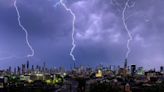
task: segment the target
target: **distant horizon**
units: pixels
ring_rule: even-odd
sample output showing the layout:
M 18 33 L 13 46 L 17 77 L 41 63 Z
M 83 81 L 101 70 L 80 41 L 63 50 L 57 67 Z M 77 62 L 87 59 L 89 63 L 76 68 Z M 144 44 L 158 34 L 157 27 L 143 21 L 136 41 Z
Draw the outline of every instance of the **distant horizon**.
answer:
M 100 65 L 102 65 L 104 67 L 109 67 L 111 65 L 111 66 L 115 66 L 117 69 L 119 65 L 121 67 L 119 68 L 124 68 L 124 62 L 121 63 L 123 64 L 113 65 L 115 64 L 105 64 L 101 63 L 94 65 L 84 65 L 78 64 L 78 66 L 76 62 L 75 67 L 80 68 L 78 67 L 83 66 L 85 68 L 93 68 L 93 69 L 99 66 Z M 17 66 L 11 66 L 7 66 L 3 68 L 0 67 L 0 70 L 5 70 L 9 68 L 10 67 L 12 68 L 12 71 L 15 67 L 17 69 L 18 66 L 21 67 L 22 67 L 22 64 L 25 64 L 26 66 L 27 62 L 28 61 L 29 61 L 29 68 L 32 68 L 32 65 L 34 65 L 35 68 L 37 65 L 38 65 L 42 67 L 44 62 L 39 63 L 41 64 L 31 64 L 33 62 L 27 59 L 26 61 L 23 61 L 25 62 L 21 64 Z M 131 65 L 136 65 L 136 69 L 139 67 L 143 67 L 144 70 L 146 71 L 150 70 L 154 70 L 155 69 L 157 71 L 159 71 L 161 66 L 163 65 L 157 67 L 147 68 L 144 67 L 145 66 L 140 66 L 136 64 L 129 64 L 129 61 L 127 64 L 127 67 L 128 65 L 130 70 Z M 49 68 L 54 68 L 54 67 L 58 69 L 58 68 L 62 67 L 66 69 L 66 70 L 70 70 L 74 68 L 74 63 L 71 63 L 69 68 L 67 65 L 66 67 L 62 66 L 54 66 L 56 65 L 52 66 L 51 66 L 45 62 L 46 64 L 46 68 L 51 69 Z M 164 68 L 164 65 L 163 66 Z

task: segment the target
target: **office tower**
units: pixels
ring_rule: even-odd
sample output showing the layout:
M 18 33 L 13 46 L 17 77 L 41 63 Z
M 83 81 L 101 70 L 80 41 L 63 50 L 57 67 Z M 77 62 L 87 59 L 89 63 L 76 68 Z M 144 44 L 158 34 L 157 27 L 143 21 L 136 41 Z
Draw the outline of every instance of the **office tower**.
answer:
M 136 72 L 136 65 L 131 65 L 131 75 L 134 76 Z
M 32 65 L 32 69 L 30 70 L 34 71 L 34 65 Z
M 16 75 L 16 68 L 14 68 L 14 75 Z
M 123 75 L 124 77 L 128 75 L 129 73 L 127 63 L 127 59 L 125 59 L 123 71 Z
M 39 65 L 37 65 L 36 68 L 37 71 L 39 69 Z
M 17 74 L 20 75 L 20 67 L 18 65 L 17 70 Z
M 109 69 L 110 70 L 112 70 L 112 66 L 110 64 Z
M 45 73 L 46 64 L 47 63 L 43 62 L 43 70 Z
M 29 69 L 29 61 L 27 59 L 27 64 L 26 67 L 28 71 Z
M 22 64 L 22 74 L 25 74 L 25 64 Z
M 124 69 L 128 68 L 127 67 L 127 59 L 125 59 L 124 65 Z
M 11 65 L 8 70 L 8 73 L 11 73 Z
M 164 72 L 164 67 L 162 65 L 160 68 L 160 72 Z

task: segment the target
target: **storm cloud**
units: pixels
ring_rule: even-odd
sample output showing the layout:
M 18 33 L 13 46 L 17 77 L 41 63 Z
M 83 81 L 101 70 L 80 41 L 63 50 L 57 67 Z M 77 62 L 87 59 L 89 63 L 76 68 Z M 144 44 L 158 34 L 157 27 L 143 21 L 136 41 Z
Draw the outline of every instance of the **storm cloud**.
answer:
M 25 34 L 19 26 L 18 24 L 16 11 L 13 5 L 13 0 L 1 0 L 0 3 L 0 58 L 11 57 L 13 56 L 15 58 L 5 59 L 0 60 L 1 69 L 2 68 L 13 65 L 14 66 L 19 65 L 23 63 L 28 59 L 29 59 L 31 64 L 41 64 L 45 61 L 49 67 L 59 66 L 63 66 L 68 68 L 73 65 L 73 61 L 69 55 L 71 49 L 72 17 L 70 13 L 66 11 L 62 5 L 54 6 L 59 0 L 17 0 L 17 5 L 20 12 L 21 17 L 21 21 L 24 27 L 28 30 L 29 36 L 29 41 L 33 47 L 35 51 L 34 57 L 30 58 L 25 58 L 25 57 L 30 51 L 25 41 Z M 122 21 L 122 11 L 125 6 L 126 0 L 66 0 L 65 3 L 68 7 L 72 9 L 76 16 L 75 27 L 75 39 L 76 47 L 74 53 L 76 58 L 76 62 L 80 65 L 91 66 L 95 66 L 99 64 L 110 65 L 123 65 L 124 60 L 127 49 L 126 47 L 127 41 L 129 38 Z M 134 6 L 127 8 L 126 13 L 126 22 L 129 29 L 133 36 L 133 40 L 130 44 L 131 50 L 128 60 L 129 65 L 132 64 L 136 64 L 139 66 L 143 66 L 146 68 L 151 68 L 158 67 L 164 64 L 164 42 L 163 44 L 164 36 L 164 19 L 163 0 L 130 0 L 129 5 Z

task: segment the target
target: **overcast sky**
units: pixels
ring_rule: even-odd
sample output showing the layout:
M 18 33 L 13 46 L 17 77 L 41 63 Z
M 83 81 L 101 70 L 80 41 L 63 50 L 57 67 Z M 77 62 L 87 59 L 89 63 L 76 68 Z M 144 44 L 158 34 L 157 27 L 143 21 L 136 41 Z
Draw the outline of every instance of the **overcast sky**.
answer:
M 25 33 L 18 24 L 16 11 L 14 7 L 14 0 L 0 0 L 0 68 L 5 68 L 8 66 L 16 66 L 26 62 L 28 58 L 32 64 L 38 64 L 42 65 L 44 61 L 47 63 L 47 66 L 54 67 L 63 66 L 69 68 L 73 65 L 73 61 L 69 54 L 71 48 L 72 21 L 73 18 L 70 12 L 66 11 L 62 5 L 54 6 L 59 0 L 17 0 L 17 5 L 20 12 L 22 25 L 26 28 L 29 34 L 29 41 L 31 45 L 35 51 L 35 55 L 30 58 L 24 57 L 31 53 L 30 49 L 26 43 L 25 37 Z M 127 50 L 126 45 L 129 38 L 122 21 L 122 12 L 125 6 L 126 0 L 65 0 L 64 3 L 74 12 L 76 16 L 75 27 L 75 39 L 76 47 L 73 54 L 75 55 L 76 61 L 79 64 L 87 66 L 95 66 L 99 64 L 108 65 L 123 65 Z M 127 8 L 125 16 L 127 25 L 133 37 L 133 41 L 130 42 L 131 52 L 128 58 L 128 65 L 137 64 L 137 66 L 142 66 L 146 68 L 151 68 L 158 67 L 162 65 L 164 66 L 164 13 L 164 0 L 130 0 L 129 4 L 131 7 Z

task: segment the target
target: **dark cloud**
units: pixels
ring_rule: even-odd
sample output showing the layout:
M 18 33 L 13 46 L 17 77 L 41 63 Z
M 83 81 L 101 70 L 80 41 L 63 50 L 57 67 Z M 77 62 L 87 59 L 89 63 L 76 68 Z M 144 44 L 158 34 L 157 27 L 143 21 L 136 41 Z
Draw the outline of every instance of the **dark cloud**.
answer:
M 77 46 L 74 52 L 74 54 L 77 60 L 78 64 L 82 64 L 88 66 L 93 66 L 97 65 L 101 63 L 105 65 L 108 64 L 115 64 L 119 65 L 123 64 L 123 60 L 125 59 L 126 49 L 127 51 L 126 44 L 128 37 L 122 21 L 122 11 L 125 5 L 126 0 L 68 0 L 64 2 L 70 7 L 76 16 L 76 33 L 75 37 Z M 35 50 L 35 56 L 29 60 L 34 64 L 41 64 L 41 62 L 46 61 L 49 66 L 64 66 L 68 68 L 74 63 L 69 55 L 71 48 L 72 17 L 69 12 L 67 12 L 61 4 L 54 8 L 54 4 L 59 0 L 18 0 L 17 5 L 20 12 L 21 17 L 21 21 L 24 26 L 28 31 L 29 35 L 29 40 L 31 44 Z M 134 7 L 129 7 L 126 12 L 127 21 L 126 22 L 133 36 L 133 40 L 130 45 L 132 51 L 128 59 L 130 64 L 144 65 L 147 68 L 157 67 L 163 64 L 163 54 L 164 56 L 163 49 L 163 39 L 164 33 L 162 30 L 164 29 L 163 24 L 164 20 L 163 16 L 164 14 L 162 0 L 130 0 L 129 5 Z M 3 67 L 20 64 L 25 62 L 27 58 L 23 58 L 31 51 L 28 47 L 25 42 L 25 34 L 18 25 L 17 16 L 12 0 L 0 0 L 0 43 L 0 57 L 8 57 L 17 56 L 17 57 L 10 59 L 1 60 L 0 64 L 5 64 Z M 160 63 L 155 65 L 154 66 L 154 62 Z

